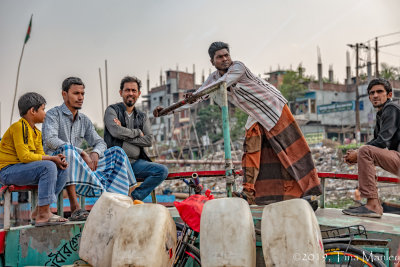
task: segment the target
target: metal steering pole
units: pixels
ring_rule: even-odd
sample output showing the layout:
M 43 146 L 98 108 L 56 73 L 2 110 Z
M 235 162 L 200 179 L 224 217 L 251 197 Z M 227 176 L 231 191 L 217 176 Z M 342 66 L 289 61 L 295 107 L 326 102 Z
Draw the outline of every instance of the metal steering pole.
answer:
M 231 150 L 230 130 L 229 123 L 228 101 L 227 96 L 227 87 L 225 82 L 220 82 L 193 95 L 186 99 L 180 101 L 169 106 L 165 108 L 159 112 L 159 116 L 163 116 L 187 104 L 192 102 L 205 95 L 218 91 L 218 92 L 222 98 L 222 105 L 220 106 L 222 111 L 223 133 L 224 143 L 225 165 L 226 186 L 227 192 L 227 197 L 232 197 L 232 193 L 234 189 L 234 177 L 233 173 L 234 167 L 232 159 Z
M 232 160 L 231 149 L 230 131 L 229 122 L 229 113 L 228 108 L 227 89 L 226 84 L 227 83 L 223 82 L 220 87 L 222 95 L 222 103 L 221 108 L 222 112 L 223 132 L 224 144 L 225 164 L 226 184 L 227 196 L 232 197 L 233 188 L 234 182 L 233 169 L 234 169 Z

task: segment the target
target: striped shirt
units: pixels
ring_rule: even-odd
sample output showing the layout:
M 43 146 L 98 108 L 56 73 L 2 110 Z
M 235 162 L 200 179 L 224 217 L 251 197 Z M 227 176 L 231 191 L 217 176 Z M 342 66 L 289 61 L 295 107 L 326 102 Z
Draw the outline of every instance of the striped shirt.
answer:
M 51 109 L 46 113 L 46 117 L 42 127 L 43 144 L 44 150 L 47 154 L 51 155 L 59 148 L 64 145 L 69 144 L 73 145 L 80 154 L 82 151 L 81 146 L 84 139 L 94 149 L 91 151 L 98 153 L 99 157 L 102 157 L 107 147 L 104 141 L 97 133 L 92 123 L 88 117 L 82 113 L 78 112 L 74 121 L 73 119 L 73 115 L 66 105 L 62 104 L 61 106 L 58 106 Z
M 272 85 L 256 76 L 241 62 L 237 61 L 233 61 L 233 63 L 222 77 L 218 71 L 213 72 L 196 92 L 196 93 L 212 86 L 217 83 L 222 81 L 226 82 L 228 90 L 228 100 L 239 107 L 249 115 L 246 125 L 246 129 L 249 129 L 255 122 L 259 122 L 263 127 L 269 131 L 275 126 L 281 116 L 283 107 L 286 105 L 287 101 L 280 92 Z M 208 97 L 207 95 L 204 99 Z

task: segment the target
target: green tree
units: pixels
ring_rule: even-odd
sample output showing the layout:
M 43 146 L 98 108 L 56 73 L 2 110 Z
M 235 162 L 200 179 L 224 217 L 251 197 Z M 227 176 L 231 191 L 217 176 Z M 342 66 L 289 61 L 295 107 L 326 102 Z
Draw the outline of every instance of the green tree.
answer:
M 104 128 L 100 128 L 95 124 L 94 123 L 94 127 L 96 131 L 99 135 L 100 137 L 104 138 Z M 91 150 L 91 147 L 90 149 L 89 145 L 86 140 L 83 140 L 82 144 L 80 148 L 86 150 Z
M 231 137 L 232 141 L 235 141 L 241 138 L 243 138 L 245 131 L 245 125 L 247 121 L 248 115 L 243 111 L 239 108 L 236 108 L 233 116 L 230 117 L 231 133 Z
M 95 123 L 94 126 L 96 131 L 99 135 L 100 136 L 103 138 L 104 138 L 104 128 L 102 128 L 98 127 Z
M 287 71 L 283 79 L 283 82 L 279 89 L 285 98 L 289 101 L 293 101 L 297 98 L 303 96 L 307 88 L 303 83 L 309 79 L 303 76 L 302 75 L 303 71 L 302 73 L 301 71 L 299 76 L 299 72 L 294 71 L 290 70 L 291 71 Z
M 196 130 L 199 136 L 200 137 L 208 134 L 209 137 L 212 143 L 222 138 L 222 118 L 220 108 L 216 105 L 209 105 L 199 110 L 197 115 Z
M 395 80 L 400 78 L 399 75 L 399 69 L 395 67 L 388 65 L 390 64 L 385 63 L 381 63 L 381 67 L 380 76 L 381 77 L 388 80 Z

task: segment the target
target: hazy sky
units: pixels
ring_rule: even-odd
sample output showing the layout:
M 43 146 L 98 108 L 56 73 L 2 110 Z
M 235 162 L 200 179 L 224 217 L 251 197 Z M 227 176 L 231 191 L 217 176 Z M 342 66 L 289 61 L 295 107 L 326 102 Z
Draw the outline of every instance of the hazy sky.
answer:
M 353 72 L 355 55 L 346 45 L 369 40 L 377 36 L 400 31 L 400 1 L 396 0 L 337 0 L 333 1 L 315 0 L 244 1 L 240 0 L 218 1 L 184 0 L 180 1 L 124 0 L 117 1 L 89 0 L 81 1 L 33 0 L 0 0 L 0 70 L 1 134 L 5 132 L 9 125 L 18 62 L 30 17 L 33 13 L 33 23 L 31 37 L 26 46 L 22 63 L 17 98 L 27 91 L 38 91 L 48 100 L 47 109 L 62 103 L 61 86 L 63 79 L 69 76 L 80 76 L 86 84 L 86 97 L 83 110 L 95 123 L 102 126 L 100 86 L 98 68 L 102 68 L 104 89 L 104 59 L 108 60 L 109 104 L 119 101 L 118 89 L 121 78 L 128 74 L 137 75 L 146 85 L 146 75 L 149 71 L 151 87 L 159 83 L 160 70 L 179 69 L 192 71 L 192 64 L 196 66 L 196 82 L 200 83 L 203 68 L 207 76 L 211 66 L 207 52 L 210 42 L 221 40 L 230 43 L 232 59 L 243 61 L 255 74 L 263 75 L 271 69 L 295 67 L 301 62 L 306 69 L 307 74 L 316 76 L 317 46 L 321 48 L 324 76 L 328 76 L 329 65 L 333 65 L 335 79 L 342 82 L 345 75 L 346 51 L 350 50 Z M 400 67 L 400 45 L 382 48 L 379 61 Z M 379 39 L 382 45 L 400 41 L 400 34 Z M 17 106 L 14 111 L 14 121 L 19 118 Z

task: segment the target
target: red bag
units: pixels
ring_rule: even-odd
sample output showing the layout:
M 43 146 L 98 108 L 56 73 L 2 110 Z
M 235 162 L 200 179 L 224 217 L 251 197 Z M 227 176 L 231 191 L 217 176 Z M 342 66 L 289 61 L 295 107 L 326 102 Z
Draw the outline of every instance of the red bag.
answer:
M 174 204 L 177 209 L 182 220 L 192 229 L 197 232 L 200 232 L 200 220 L 203 207 L 206 201 L 214 199 L 214 197 L 208 188 L 205 193 L 206 196 L 196 194 L 189 197 L 181 202 L 174 201 Z

